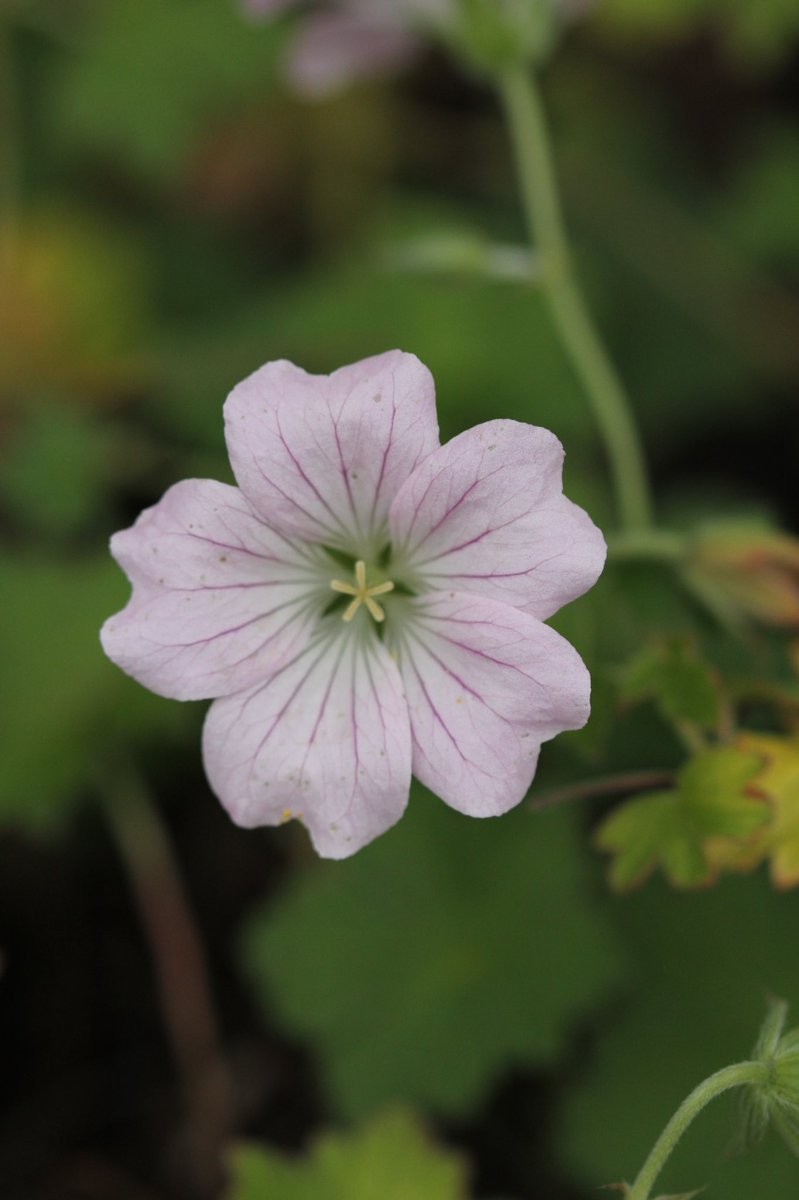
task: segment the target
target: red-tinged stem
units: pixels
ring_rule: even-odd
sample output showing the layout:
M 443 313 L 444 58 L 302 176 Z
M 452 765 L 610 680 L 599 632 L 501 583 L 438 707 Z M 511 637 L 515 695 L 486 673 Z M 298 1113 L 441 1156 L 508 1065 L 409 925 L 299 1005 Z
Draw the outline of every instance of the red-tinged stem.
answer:
M 220 1185 L 222 1154 L 232 1127 L 232 1090 L 228 1069 L 221 1050 L 204 952 L 181 879 L 179 869 L 157 810 L 136 772 L 127 767 L 102 781 L 108 823 L 128 879 L 152 958 L 163 1017 L 180 1079 L 184 1105 L 183 1156 L 192 1181 L 192 1192 L 199 1197 L 215 1195 Z

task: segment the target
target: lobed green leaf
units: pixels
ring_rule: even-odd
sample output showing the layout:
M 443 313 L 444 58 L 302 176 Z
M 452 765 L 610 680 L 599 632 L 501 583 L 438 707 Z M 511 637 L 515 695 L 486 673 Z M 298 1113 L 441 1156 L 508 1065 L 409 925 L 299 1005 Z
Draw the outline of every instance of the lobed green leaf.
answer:
M 516 1064 L 543 1066 L 558 1058 L 566 1030 L 594 1005 L 602 1001 L 619 977 L 620 963 L 615 946 L 595 908 L 575 815 L 564 810 L 535 815 L 522 811 L 484 823 L 461 817 L 416 787 L 409 812 L 395 829 L 347 862 L 316 868 L 297 881 L 280 901 L 253 915 L 243 945 L 246 964 L 264 1004 L 276 1007 L 287 1029 L 311 1042 L 323 1065 L 324 1083 L 339 1112 L 361 1116 L 394 1101 L 424 1103 L 450 1113 L 465 1113 L 503 1071 Z
M 414 1116 L 404 1111 L 395 1111 L 379 1117 L 363 1128 L 351 1134 L 327 1134 L 317 1140 L 305 1157 L 293 1160 L 276 1151 L 252 1145 L 242 1145 L 235 1150 L 232 1159 L 233 1181 L 225 1200 L 376 1200 L 466 1200 L 466 1166 L 459 1156 L 434 1144 Z
M 762 767 L 762 759 L 757 755 L 726 747 L 703 752 L 690 761 L 680 773 L 676 789 L 636 796 L 612 812 L 600 825 L 596 837 L 598 846 L 614 855 L 610 876 L 612 887 L 624 891 L 640 882 L 659 865 L 675 887 L 694 887 L 710 882 L 715 873 L 707 851 L 707 841 L 718 836 L 742 841 L 768 821 L 770 814 L 767 804 L 744 793 L 746 787 Z

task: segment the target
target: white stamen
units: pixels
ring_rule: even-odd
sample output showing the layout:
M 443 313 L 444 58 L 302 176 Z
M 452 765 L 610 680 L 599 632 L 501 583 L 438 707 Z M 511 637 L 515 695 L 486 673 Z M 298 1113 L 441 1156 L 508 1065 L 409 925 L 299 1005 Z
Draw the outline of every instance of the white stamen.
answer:
M 331 581 L 330 588 L 339 593 L 354 597 L 342 615 L 342 619 L 346 622 L 350 622 L 353 618 L 361 605 L 364 604 L 375 621 L 382 622 L 385 618 L 385 612 L 381 605 L 374 600 L 375 596 L 384 595 L 394 590 L 394 582 L 386 581 L 367 587 L 366 563 L 362 560 L 358 560 L 355 564 L 355 573 L 356 585 L 344 581 L 335 579 Z

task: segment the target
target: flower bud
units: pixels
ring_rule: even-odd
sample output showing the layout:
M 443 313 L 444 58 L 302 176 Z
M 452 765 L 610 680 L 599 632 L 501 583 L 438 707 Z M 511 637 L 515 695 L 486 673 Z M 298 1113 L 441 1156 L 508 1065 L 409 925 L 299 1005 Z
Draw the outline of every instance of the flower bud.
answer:
M 742 1109 L 742 1141 L 746 1147 L 758 1145 L 771 1121 L 791 1151 L 799 1157 L 799 1027 L 783 1034 L 788 1007 L 782 1000 L 771 1003 L 753 1052 L 753 1058 L 768 1067 L 768 1073 L 763 1083 L 750 1085 L 744 1093 Z
M 743 524 L 726 524 L 709 529 L 698 536 L 691 547 L 685 569 L 687 579 L 710 605 L 738 623 L 745 618 L 784 628 L 799 629 L 799 539 L 775 530 Z
M 546 59 L 554 47 L 561 16 L 557 0 L 460 0 L 460 21 L 451 38 L 455 50 L 476 69 L 490 74 L 527 63 L 537 63 Z

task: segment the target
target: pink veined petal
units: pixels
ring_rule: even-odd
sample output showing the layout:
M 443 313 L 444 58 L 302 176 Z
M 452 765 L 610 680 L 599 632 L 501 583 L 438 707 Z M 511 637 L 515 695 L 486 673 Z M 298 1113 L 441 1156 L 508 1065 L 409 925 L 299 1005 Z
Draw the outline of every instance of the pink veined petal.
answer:
M 159 503 L 143 512 L 133 526 L 112 537 L 111 552 L 132 581 L 133 591 L 128 606 L 105 622 L 100 636 L 106 653 L 117 665 L 153 691 L 175 699 L 211 698 L 238 691 L 269 675 L 306 644 L 327 600 L 319 568 L 306 553 L 272 531 L 255 515 L 238 489 L 210 480 L 187 480 L 170 487 Z
M 236 387 L 225 404 L 226 434 L 231 461 L 239 486 L 256 511 L 283 534 L 351 550 L 362 556 L 374 551 L 373 540 L 384 536 L 389 503 L 416 466 L 438 446 L 434 384 L 429 371 L 412 355 L 394 351 L 343 368 L 328 376 L 312 375 L 285 361 L 269 363 Z
M 588 672 L 574 648 L 552 629 L 518 609 L 473 595 L 452 592 L 431 594 L 414 603 L 414 609 L 394 635 L 410 714 L 413 743 L 413 775 L 455 809 L 475 817 L 497 816 L 521 802 L 534 776 L 541 743 L 563 731 L 583 727 L 589 715 L 590 683 Z
M 469 591 L 518 607 L 543 620 L 590 588 L 601 573 L 606 553 L 604 538 L 585 512 L 562 495 L 563 448 L 557 438 L 545 429 L 509 420 L 494 420 L 462 433 L 427 458 L 404 484 L 391 505 L 389 521 L 394 552 L 423 587 Z
M 418 49 L 418 42 L 411 32 L 395 25 L 369 20 L 349 11 L 329 12 L 322 11 L 309 18 L 300 31 L 292 47 L 289 62 L 289 76 L 294 87 L 309 98 L 326 97 L 359 80 L 380 77 L 400 69 L 412 60 Z
M 341 624 L 337 617 L 327 631 L 263 686 L 216 701 L 208 712 L 203 739 L 205 768 L 212 787 L 234 820 L 242 826 L 278 825 L 295 816 L 307 826 L 317 852 L 328 858 L 346 858 L 396 823 L 404 812 L 409 795 L 411 759 L 409 719 L 398 670 L 377 638 Z

